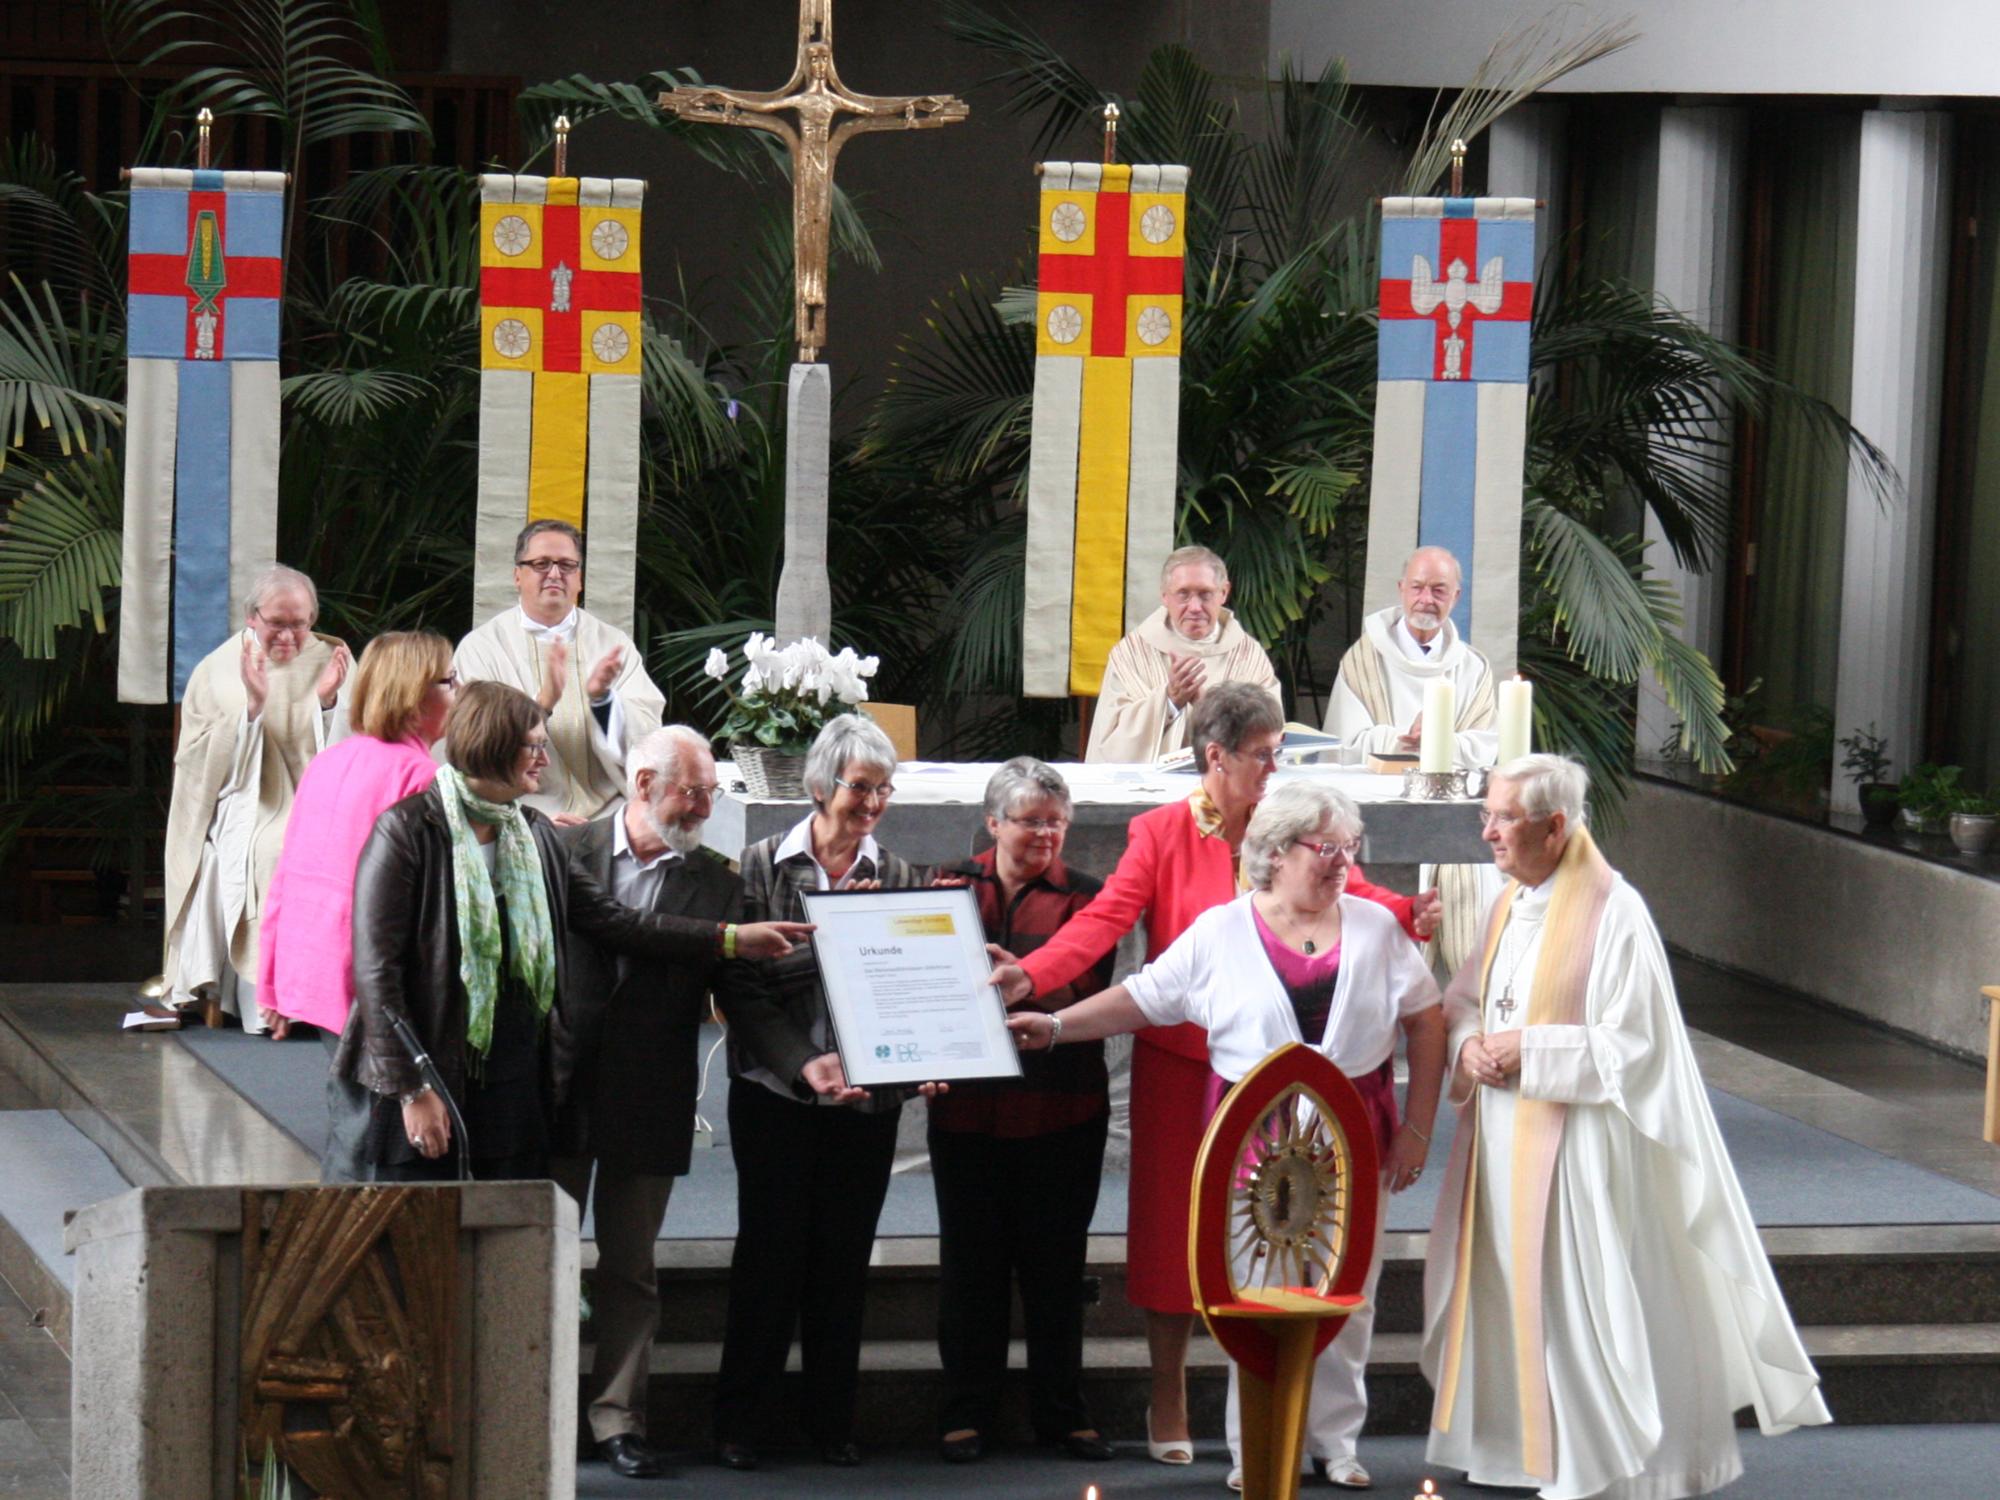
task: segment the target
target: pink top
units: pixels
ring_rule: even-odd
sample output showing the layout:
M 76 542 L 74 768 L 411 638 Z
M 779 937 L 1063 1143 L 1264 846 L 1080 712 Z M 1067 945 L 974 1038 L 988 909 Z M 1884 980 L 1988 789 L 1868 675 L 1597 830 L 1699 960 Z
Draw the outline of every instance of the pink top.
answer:
M 300 782 L 261 915 L 260 962 L 256 999 L 261 1007 L 339 1034 L 353 1005 L 352 924 L 354 881 L 360 855 L 380 813 L 401 800 L 429 788 L 438 769 L 425 748 L 412 739 L 393 742 L 354 734 L 313 758 Z

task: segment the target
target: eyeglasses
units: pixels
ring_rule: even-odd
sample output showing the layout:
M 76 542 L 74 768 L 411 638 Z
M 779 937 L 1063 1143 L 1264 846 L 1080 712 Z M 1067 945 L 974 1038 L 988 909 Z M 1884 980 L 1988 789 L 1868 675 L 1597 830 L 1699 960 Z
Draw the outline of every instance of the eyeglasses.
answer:
M 1482 809 L 1480 816 L 1482 829 L 1509 828 L 1526 821 L 1535 821 L 1525 813 L 1506 812 L 1498 813 Z
M 1276 749 L 1266 749 L 1257 751 L 1229 751 L 1230 754 L 1254 760 L 1258 764 L 1268 769 L 1275 769 L 1278 761 L 1278 753 Z
M 545 762 L 550 761 L 552 752 L 549 743 L 545 741 L 524 743 L 521 747 L 521 752 L 531 760 Z
M 1034 833 L 1061 832 L 1067 829 L 1071 821 L 1068 817 L 1048 818 L 1023 818 L 1006 815 L 1004 821 L 1017 825 Z
M 711 800 L 721 791 L 720 784 L 670 784 L 689 799 L 697 801 Z
M 1440 597 L 1447 597 L 1455 592 L 1456 586 L 1449 583 L 1419 583 L 1406 581 L 1402 586 L 1413 594 Z
M 532 571 L 538 576 L 544 577 L 553 570 L 565 578 L 580 572 L 582 565 L 580 560 L 566 559 L 533 558 L 519 561 L 515 566 L 526 568 Z
M 851 791 L 864 800 L 879 798 L 886 801 L 893 795 L 895 788 L 892 783 L 873 784 L 863 781 L 848 781 L 838 777 L 831 778 L 835 785 Z
M 1357 838 L 1343 843 L 1320 843 L 1294 839 L 1294 846 L 1309 850 L 1320 860 L 1327 861 L 1342 859 L 1351 864 L 1357 858 L 1361 848 L 1361 840 Z
M 253 611 L 254 616 L 268 629 L 280 634 L 303 635 L 309 633 L 312 627 L 312 622 L 308 620 L 275 619 L 265 615 L 260 611 Z

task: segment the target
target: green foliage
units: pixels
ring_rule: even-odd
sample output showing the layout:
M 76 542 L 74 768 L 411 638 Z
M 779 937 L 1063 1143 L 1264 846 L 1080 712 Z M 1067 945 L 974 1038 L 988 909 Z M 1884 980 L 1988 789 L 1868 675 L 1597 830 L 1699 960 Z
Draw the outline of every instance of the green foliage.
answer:
M 1876 724 L 1872 721 L 1865 729 L 1858 728 L 1849 736 L 1839 739 L 1837 743 L 1842 752 L 1841 767 L 1855 786 L 1860 787 L 1889 782 L 1892 765 L 1886 738 L 1876 733 Z
M 1925 763 L 1913 768 L 1902 777 L 1897 802 L 1928 828 L 1940 826 L 1953 814 L 1989 815 L 2000 810 L 2000 804 L 1962 784 L 1963 771 L 1960 766 Z

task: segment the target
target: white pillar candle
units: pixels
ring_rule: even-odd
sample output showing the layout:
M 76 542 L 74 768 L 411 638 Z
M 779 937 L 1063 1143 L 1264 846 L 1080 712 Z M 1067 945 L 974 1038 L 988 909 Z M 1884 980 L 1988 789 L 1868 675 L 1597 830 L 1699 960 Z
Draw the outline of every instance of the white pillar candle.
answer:
M 1532 733 L 1532 684 L 1517 676 L 1498 685 L 1498 764 L 1505 764 L 1531 752 Z
M 1454 726 L 1455 722 L 1454 689 L 1451 679 L 1440 677 L 1428 681 L 1425 686 L 1420 747 L 1420 769 L 1426 773 L 1447 773 L 1453 769 L 1455 746 Z

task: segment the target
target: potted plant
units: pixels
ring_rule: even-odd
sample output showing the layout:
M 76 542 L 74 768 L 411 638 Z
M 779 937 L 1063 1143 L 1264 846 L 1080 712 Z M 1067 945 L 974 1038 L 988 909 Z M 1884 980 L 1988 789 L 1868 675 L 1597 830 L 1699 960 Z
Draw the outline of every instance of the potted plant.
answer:
M 1898 794 L 1899 818 L 1904 827 L 1918 833 L 1941 834 L 1946 833 L 1949 820 L 1970 794 L 1959 785 L 1962 769 L 1957 766 L 1940 766 L 1927 762 L 1912 769 L 1901 781 Z
M 1949 833 L 1954 845 L 1962 854 L 1975 855 L 1988 853 L 2000 832 L 2000 803 L 1988 797 L 1963 792 L 1959 805 L 1954 807 L 1949 818 Z
M 1898 785 L 1890 777 L 1891 760 L 1887 751 L 1887 740 L 1875 733 L 1876 725 L 1872 723 L 1837 742 L 1843 753 L 1841 764 L 1855 788 L 1866 827 L 1873 829 L 1887 828 L 1894 822 L 1898 808 Z
M 805 757 L 820 729 L 831 719 L 868 700 L 867 681 L 878 669 L 879 657 L 858 657 L 850 646 L 834 655 L 815 638 L 804 638 L 782 647 L 760 632 L 753 632 L 742 647 L 745 669 L 735 692 L 727 686 L 731 659 L 721 648 L 711 649 L 703 671 L 722 685 L 731 705 L 719 737 L 730 745 L 731 756 L 751 796 L 795 799 L 804 795 L 803 774 Z

